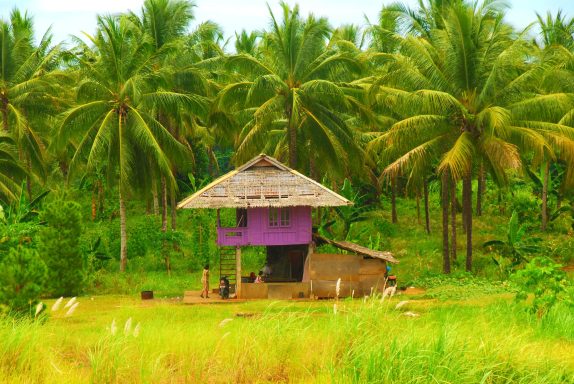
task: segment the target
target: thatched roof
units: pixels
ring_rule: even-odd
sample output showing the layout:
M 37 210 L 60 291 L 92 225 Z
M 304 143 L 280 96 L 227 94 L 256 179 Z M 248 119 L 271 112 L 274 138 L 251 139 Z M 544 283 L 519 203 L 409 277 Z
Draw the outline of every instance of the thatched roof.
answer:
M 221 177 L 182 201 L 178 204 L 178 208 L 230 208 L 309 206 L 311 207 L 352 205 L 352 202 L 325 187 L 319 183 L 284 165 L 275 159 L 264 154 L 261 154 L 242 166 Z
M 332 245 L 340 249 L 355 253 L 356 254 L 369 257 L 381 259 L 391 263 L 396 264 L 400 262 L 396 259 L 395 259 L 392 253 L 387 251 L 377 251 L 351 242 L 345 241 L 337 241 L 326 238 L 315 233 L 313 236 L 317 243 L 327 243 Z

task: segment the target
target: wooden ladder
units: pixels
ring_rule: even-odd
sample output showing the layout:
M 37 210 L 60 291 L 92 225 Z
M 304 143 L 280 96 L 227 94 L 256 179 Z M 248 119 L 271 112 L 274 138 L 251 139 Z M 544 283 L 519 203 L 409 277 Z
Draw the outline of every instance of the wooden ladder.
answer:
M 236 261 L 236 248 L 232 246 L 219 246 L 220 256 L 220 270 L 219 277 L 220 279 L 226 276 L 230 283 L 230 287 L 234 292 L 237 280 Z

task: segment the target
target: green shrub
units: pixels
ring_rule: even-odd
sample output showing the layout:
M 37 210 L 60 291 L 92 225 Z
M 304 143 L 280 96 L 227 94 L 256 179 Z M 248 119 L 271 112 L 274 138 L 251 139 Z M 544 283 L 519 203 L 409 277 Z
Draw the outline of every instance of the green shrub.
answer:
M 464 300 L 489 295 L 507 293 L 512 291 L 506 282 L 494 281 L 474 276 L 466 272 L 461 272 L 450 275 L 437 275 L 420 278 L 408 284 L 428 289 L 423 295 L 424 298 L 444 300 Z
M 517 212 L 520 222 L 525 222 L 534 225 L 539 225 L 539 220 L 541 205 L 541 200 L 527 188 L 516 190 L 510 201 L 512 210 Z
M 86 276 L 87 266 L 86 259 L 80 250 L 80 237 L 82 233 L 82 222 L 80 212 L 80 207 L 77 203 L 69 201 L 56 201 L 46 206 L 41 216 L 46 225 L 38 232 L 38 248 L 48 267 L 49 278 L 48 289 L 50 293 L 56 296 L 74 296 L 82 291 Z
M 131 259 L 138 257 L 145 256 L 148 251 L 157 252 L 161 249 L 162 243 L 161 223 L 157 216 L 138 216 L 129 219 L 127 225 L 128 237 L 127 241 L 128 257 L 128 266 Z M 120 227 L 117 221 L 107 227 L 107 236 L 109 240 L 109 254 L 119 262 L 120 248 Z
M 556 303 L 563 302 L 574 306 L 573 292 L 565 272 L 561 269 L 561 265 L 556 263 L 547 257 L 536 257 L 529 262 L 524 269 L 517 272 L 512 276 L 512 281 L 516 284 L 519 289 L 516 300 L 526 300 L 529 294 L 534 294 L 534 299 L 530 306 L 530 310 L 538 315 L 539 318 L 546 314 Z
M 554 259 L 560 260 L 564 264 L 568 265 L 574 262 L 574 239 L 569 237 L 565 239 L 559 238 L 552 238 L 549 244 L 550 252 L 550 256 Z
M 47 276 L 47 269 L 46 265 L 35 250 L 19 246 L 16 248 L 12 248 L 4 258 L 0 262 L 0 304 L 7 306 L 12 312 L 23 313 L 28 312 L 31 308 L 37 304 L 39 297 L 43 291 Z

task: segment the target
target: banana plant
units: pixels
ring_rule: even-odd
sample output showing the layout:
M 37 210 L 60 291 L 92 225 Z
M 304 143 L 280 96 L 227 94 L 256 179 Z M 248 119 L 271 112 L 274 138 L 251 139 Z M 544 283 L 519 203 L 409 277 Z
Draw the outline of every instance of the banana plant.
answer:
M 571 205 L 565 205 L 557 209 L 553 212 L 550 215 L 550 222 L 552 222 L 556 220 L 563 215 L 567 215 L 569 214 L 572 219 L 572 223 L 571 224 L 572 230 L 574 230 L 574 203 L 569 204 Z
M 511 270 L 523 263 L 528 261 L 527 256 L 542 251 L 543 247 L 539 244 L 542 240 L 541 238 L 529 236 L 526 231 L 526 226 L 519 224 L 518 215 L 516 211 L 514 211 L 509 221 L 506 233 L 506 240 L 491 240 L 483 243 L 483 247 L 490 251 L 494 251 L 497 253 L 492 258 L 495 263 L 502 268 L 505 259 L 510 261 L 509 267 Z

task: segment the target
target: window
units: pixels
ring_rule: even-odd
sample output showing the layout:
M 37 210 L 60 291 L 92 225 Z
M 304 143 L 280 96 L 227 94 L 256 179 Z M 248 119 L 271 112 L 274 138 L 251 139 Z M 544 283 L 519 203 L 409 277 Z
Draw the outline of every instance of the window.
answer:
M 290 224 L 290 210 L 287 208 L 282 208 L 280 211 L 281 217 L 280 227 L 281 225 L 283 227 L 291 225 Z
M 269 227 L 275 227 L 279 226 L 278 219 L 278 213 L 279 209 L 277 208 L 269 208 Z
M 290 226 L 290 210 L 287 206 L 287 208 L 269 208 L 269 227 L 285 227 Z
M 236 211 L 236 227 L 247 227 L 247 220 L 248 216 L 247 213 L 247 209 L 243 208 L 237 208 Z

